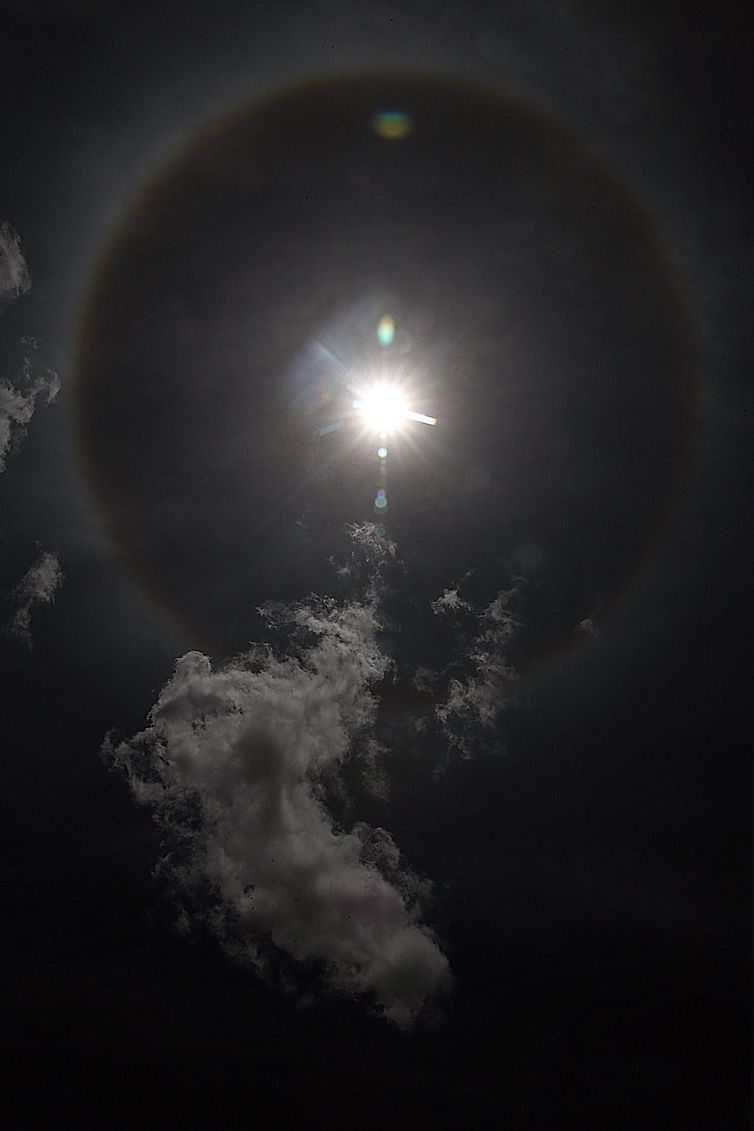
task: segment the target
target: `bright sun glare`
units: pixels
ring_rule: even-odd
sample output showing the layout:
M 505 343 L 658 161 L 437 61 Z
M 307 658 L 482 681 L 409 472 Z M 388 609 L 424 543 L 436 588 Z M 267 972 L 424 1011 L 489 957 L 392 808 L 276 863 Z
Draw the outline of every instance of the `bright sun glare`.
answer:
M 367 391 L 362 399 L 354 401 L 354 408 L 360 412 L 368 426 L 377 432 L 384 435 L 395 431 L 397 427 L 401 425 L 408 415 L 404 399 L 396 388 L 388 384 L 380 384 Z

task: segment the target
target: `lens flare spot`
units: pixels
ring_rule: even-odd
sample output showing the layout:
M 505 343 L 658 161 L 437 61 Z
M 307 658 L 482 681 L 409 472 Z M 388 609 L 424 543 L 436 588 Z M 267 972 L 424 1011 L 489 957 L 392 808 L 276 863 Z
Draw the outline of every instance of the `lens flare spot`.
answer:
M 383 460 L 387 458 L 388 453 L 388 449 L 382 445 L 381 447 L 377 449 L 377 455 L 379 459 Z
M 413 130 L 413 122 L 411 116 L 404 111 L 394 110 L 377 111 L 372 117 L 372 128 L 377 135 L 385 140 L 393 141 L 402 140 L 408 136 Z
M 379 492 L 375 498 L 374 503 L 375 507 L 379 510 L 384 510 L 387 506 L 387 498 L 384 492 Z
M 389 315 L 383 315 L 379 321 L 377 329 L 377 337 L 380 345 L 387 349 L 393 342 L 395 335 L 395 324 L 393 318 Z

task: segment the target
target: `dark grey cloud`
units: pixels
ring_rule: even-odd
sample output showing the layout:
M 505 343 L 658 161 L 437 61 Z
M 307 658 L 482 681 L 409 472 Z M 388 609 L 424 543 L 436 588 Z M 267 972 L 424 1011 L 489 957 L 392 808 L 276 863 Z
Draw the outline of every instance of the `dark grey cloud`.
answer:
M 403 866 L 398 849 L 388 831 L 358 822 L 349 830 L 337 826 L 328 806 L 328 783 L 355 743 L 366 738 L 367 768 L 379 758 L 379 747 L 370 736 L 378 706 L 375 690 L 390 666 L 378 643 L 379 614 L 374 587 L 360 600 L 313 599 L 287 606 L 279 604 L 263 609 L 272 636 L 286 641 L 285 651 L 265 643 L 218 667 L 196 650 L 183 655 L 150 711 L 146 728 L 125 742 L 109 736 L 103 749 L 106 762 L 125 771 L 135 800 L 151 807 L 164 834 L 167 851 L 158 867 L 182 902 L 181 919 L 187 929 L 196 915 L 208 922 L 228 951 L 265 972 L 278 951 L 306 967 L 316 966 L 332 988 L 350 994 L 370 994 L 382 1014 L 401 1028 L 411 1025 L 424 1006 L 449 981 L 449 964 L 430 928 L 420 920 L 430 885 Z
M 33 609 L 39 605 L 53 603 L 64 578 L 57 555 L 48 551 L 40 551 L 39 556 L 17 584 L 12 593 L 12 598 L 16 606 L 14 612 L 4 629 L 5 633 L 31 646 L 31 618 Z

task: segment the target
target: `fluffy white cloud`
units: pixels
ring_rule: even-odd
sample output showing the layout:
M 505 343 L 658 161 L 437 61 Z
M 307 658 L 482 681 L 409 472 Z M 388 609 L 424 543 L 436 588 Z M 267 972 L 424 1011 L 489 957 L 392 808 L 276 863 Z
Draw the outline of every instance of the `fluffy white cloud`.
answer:
M 32 418 L 40 398 L 46 403 L 53 402 L 61 386 L 57 373 L 40 365 L 34 355 L 38 345 L 34 338 L 23 338 L 22 343 L 26 348 L 26 354 L 14 382 L 0 379 L 0 472 L 4 472 L 10 452 L 19 445 L 26 433 L 26 427 Z
M 27 265 L 20 247 L 20 239 L 17 233 L 9 223 L 2 221 L 0 225 L 0 306 L 4 303 L 12 300 L 29 291 L 31 285 L 31 281 Z
M 381 1012 L 399 1027 L 409 1027 L 427 1001 L 449 981 L 449 965 L 430 929 L 419 920 L 429 885 L 401 867 L 399 851 L 387 830 L 356 824 L 349 832 L 336 827 L 327 807 L 327 780 L 359 738 L 370 732 L 377 704 L 373 689 L 389 666 L 377 643 L 378 619 L 373 595 L 341 605 L 330 599 L 265 609 L 271 631 L 286 639 L 286 654 L 264 645 L 215 669 L 205 655 L 192 651 L 181 657 L 149 715 L 147 728 L 127 741 L 106 740 L 104 760 L 126 772 L 135 799 L 152 807 L 169 851 L 160 866 L 195 915 L 201 909 L 229 951 L 264 968 L 276 948 L 300 963 L 313 964 L 338 991 L 371 994 Z M 362 542 L 368 554 L 374 552 L 374 539 L 361 532 Z
M 53 603 L 58 590 L 64 580 L 57 554 L 41 550 L 38 558 L 21 579 L 11 594 L 17 608 L 4 630 L 7 634 L 15 637 L 30 645 L 31 641 L 30 627 L 32 611 L 35 606 Z

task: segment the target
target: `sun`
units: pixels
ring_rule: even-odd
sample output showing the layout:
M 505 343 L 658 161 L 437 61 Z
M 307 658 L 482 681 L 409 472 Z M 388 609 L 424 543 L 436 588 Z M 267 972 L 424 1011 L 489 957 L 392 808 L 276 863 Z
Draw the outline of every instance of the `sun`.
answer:
M 363 397 L 353 402 L 353 408 L 359 412 L 370 429 L 384 436 L 396 431 L 409 416 L 406 404 L 400 390 L 395 386 L 385 382 L 376 385 L 366 391 Z

